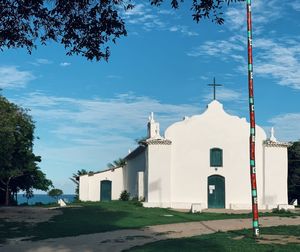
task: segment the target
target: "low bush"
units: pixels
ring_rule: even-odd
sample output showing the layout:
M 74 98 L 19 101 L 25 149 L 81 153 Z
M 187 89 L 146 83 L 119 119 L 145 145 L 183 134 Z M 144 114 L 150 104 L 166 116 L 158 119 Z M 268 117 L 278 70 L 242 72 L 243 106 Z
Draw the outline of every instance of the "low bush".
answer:
M 127 190 L 125 190 L 121 192 L 119 200 L 124 201 L 129 201 L 130 195 L 129 191 L 128 193 Z

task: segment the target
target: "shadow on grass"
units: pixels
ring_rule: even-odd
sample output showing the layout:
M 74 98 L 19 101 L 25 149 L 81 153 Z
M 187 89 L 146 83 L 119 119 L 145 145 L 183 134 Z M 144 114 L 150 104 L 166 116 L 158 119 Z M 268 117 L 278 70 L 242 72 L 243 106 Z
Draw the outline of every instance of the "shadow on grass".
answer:
M 240 218 L 249 218 L 252 214 L 233 214 L 211 213 L 201 213 L 197 214 L 177 212 L 168 209 L 156 208 L 145 208 L 138 206 L 135 202 L 131 202 L 111 201 L 113 202 L 82 203 L 78 204 L 82 207 L 66 208 L 61 209 L 63 214 L 52 217 L 50 221 L 38 223 L 39 224 L 20 222 L 9 222 L 0 219 L 0 243 L 4 243 L 8 238 L 28 237 L 26 238 L 35 241 L 50 238 L 54 238 L 87 234 L 97 233 L 122 229 L 139 228 L 152 225 L 197 221 L 214 220 Z M 274 214 L 269 214 L 265 216 L 274 216 Z
M 86 207 L 74 208 L 68 208 L 62 209 L 63 214 L 52 217 L 50 221 L 34 224 L 35 223 L 15 222 L 11 222 L 0 220 L 0 243 L 4 243 L 8 238 L 27 237 L 26 239 L 35 241 L 50 238 L 54 238 L 94 233 L 115 230 L 120 228 L 119 221 L 125 218 L 128 214 L 122 211 L 110 211 L 102 207 L 84 206 Z
M 300 243 L 278 244 L 258 244 L 252 234 L 252 230 L 248 229 L 225 232 L 219 232 L 212 234 L 198 236 L 187 238 L 164 240 L 147 244 L 142 246 L 137 246 L 125 251 L 128 252 L 152 252 L 156 251 L 173 252 L 187 251 L 192 252 L 211 251 L 250 252 L 254 252 L 258 251 L 267 252 L 275 251 L 277 252 L 300 251 Z M 261 228 L 263 234 L 290 235 L 300 237 L 300 226 L 293 227 L 289 226 L 281 226 L 277 227 Z

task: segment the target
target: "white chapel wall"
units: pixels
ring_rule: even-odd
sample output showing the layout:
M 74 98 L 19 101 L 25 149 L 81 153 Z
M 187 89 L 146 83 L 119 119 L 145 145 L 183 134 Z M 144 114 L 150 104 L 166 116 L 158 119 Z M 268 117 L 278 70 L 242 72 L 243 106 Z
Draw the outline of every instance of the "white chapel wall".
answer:
M 119 199 L 121 193 L 124 189 L 123 178 L 123 168 L 116 168 L 116 169 L 104 171 L 104 172 L 95 173 L 92 175 L 86 175 L 80 176 L 80 192 L 79 199 L 83 201 L 100 201 L 101 190 L 100 183 L 103 180 L 108 180 L 112 181 L 112 200 L 116 200 Z
M 265 185 L 264 189 L 265 193 L 265 203 L 269 209 L 275 208 L 279 204 L 283 205 L 288 204 L 288 190 L 287 186 L 288 172 L 287 165 L 288 161 L 287 154 L 287 148 L 278 146 L 265 146 L 265 168 L 264 175 Z
M 145 152 L 143 151 L 137 155 L 133 158 L 127 160 L 124 177 L 125 179 L 125 189 L 130 193 L 130 197 L 138 197 L 138 180 L 139 176 L 138 173 L 140 172 L 144 172 L 146 163 L 145 158 Z
M 147 158 L 148 164 L 146 172 L 146 176 L 147 186 L 145 195 L 146 203 L 144 203 L 144 206 L 149 207 L 171 207 L 171 153 L 171 145 L 165 144 L 150 144 L 147 148 Z
M 79 200 L 84 201 L 88 201 L 89 199 L 89 179 L 88 175 L 83 175 L 85 176 L 80 176 L 79 179 Z
M 180 206 L 186 206 L 195 203 L 201 203 L 205 209 L 207 206 L 207 177 L 213 175 L 220 175 L 225 177 L 225 200 L 226 208 L 251 208 L 251 195 L 249 163 L 249 124 L 243 119 L 229 115 L 223 111 L 222 106 L 219 102 L 215 101 L 209 105 L 208 110 L 201 115 L 197 115 L 172 125 L 165 131 L 165 137 L 172 141 L 171 197 L 173 207 Z M 262 192 L 263 142 L 266 138 L 266 134 L 258 125 L 256 128 L 256 160 L 259 204 L 262 204 Z M 210 149 L 215 147 L 223 149 L 223 167 L 216 168 L 210 166 Z

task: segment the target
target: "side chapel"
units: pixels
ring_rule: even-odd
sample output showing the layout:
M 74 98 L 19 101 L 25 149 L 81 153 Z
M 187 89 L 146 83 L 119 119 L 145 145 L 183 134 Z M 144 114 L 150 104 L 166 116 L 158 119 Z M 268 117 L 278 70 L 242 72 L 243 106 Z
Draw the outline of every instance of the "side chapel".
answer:
M 182 121 L 176 122 L 168 127 L 162 137 L 160 133 L 159 124 L 155 120 L 152 112 L 147 125 L 148 133 L 147 139 L 141 142 L 137 148 L 125 157 L 126 166 L 81 176 L 80 177 L 79 199 L 85 201 L 93 201 L 118 199 L 123 190 L 127 190 L 131 197 L 136 197 L 144 200 L 143 205 L 147 207 L 157 207 L 183 209 L 190 209 L 198 211 L 208 208 L 251 209 L 251 193 L 249 163 L 249 124 L 246 119 L 231 115 L 225 112 L 221 103 L 214 99 L 207 107 L 204 113 L 190 117 L 184 117 Z M 271 137 L 267 138 L 265 131 L 260 127 L 256 125 L 256 163 L 258 203 L 259 209 L 271 209 L 280 206 L 288 206 L 287 178 L 288 174 L 287 148 L 290 144 L 277 141 L 272 128 Z

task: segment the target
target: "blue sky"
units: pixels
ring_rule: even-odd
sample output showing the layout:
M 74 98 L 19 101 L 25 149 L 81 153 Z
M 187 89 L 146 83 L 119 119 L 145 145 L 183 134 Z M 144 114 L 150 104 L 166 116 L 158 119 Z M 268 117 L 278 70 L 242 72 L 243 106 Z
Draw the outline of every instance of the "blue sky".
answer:
M 207 86 L 215 76 L 217 81 L 224 85 L 217 90 L 217 99 L 223 103 L 226 111 L 239 116 L 248 118 L 247 64 L 247 48 L 245 3 L 234 4 L 224 9 L 225 25 L 219 26 L 204 20 L 197 25 L 192 19 L 188 1 L 178 10 L 172 10 L 167 4 L 157 8 L 148 5 L 148 1 L 136 1 L 136 8 L 125 15 L 129 36 L 120 39 L 111 48 L 112 54 L 108 62 L 90 62 L 79 56 L 66 57 L 62 46 L 50 42 L 46 47 L 41 46 L 29 56 L 24 49 L 2 51 L 0 61 L 0 86 L 3 90 L 2 94 L 12 101 L 31 110 L 30 113 L 36 123 L 36 135 L 40 138 L 35 141 L 35 153 L 42 156 L 41 168 L 54 183 L 55 187 L 60 188 L 66 193 L 73 193 L 75 187 L 68 178 L 79 169 L 98 171 L 105 169 L 107 163 L 125 155 L 136 147 L 135 140 L 146 135 L 146 124 L 149 113 L 153 111 L 163 130 L 169 125 L 187 116 L 201 113 L 212 99 L 212 88 Z M 253 39 L 256 123 L 268 130 L 273 126 L 278 140 L 291 141 L 300 139 L 300 1 L 256 0 L 253 4 Z

